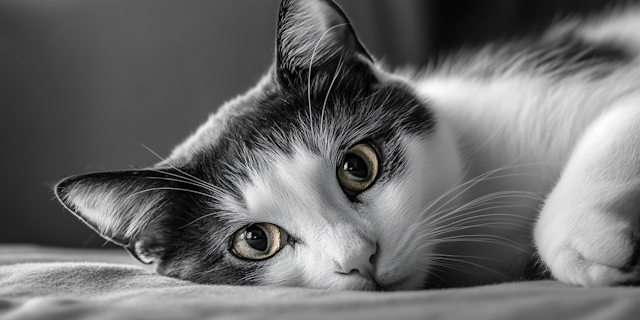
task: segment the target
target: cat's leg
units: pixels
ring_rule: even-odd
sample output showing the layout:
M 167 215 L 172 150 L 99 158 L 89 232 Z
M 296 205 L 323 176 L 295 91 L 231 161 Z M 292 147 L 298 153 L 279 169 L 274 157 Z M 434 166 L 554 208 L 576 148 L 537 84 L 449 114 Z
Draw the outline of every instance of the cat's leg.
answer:
M 535 230 L 535 239 L 539 254 L 555 278 L 563 282 L 587 286 L 605 286 L 639 281 L 640 277 L 639 257 L 640 179 L 640 95 L 618 103 L 597 119 L 586 131 L 573 152 L 557 185 L 548 197 L 540 214 Z

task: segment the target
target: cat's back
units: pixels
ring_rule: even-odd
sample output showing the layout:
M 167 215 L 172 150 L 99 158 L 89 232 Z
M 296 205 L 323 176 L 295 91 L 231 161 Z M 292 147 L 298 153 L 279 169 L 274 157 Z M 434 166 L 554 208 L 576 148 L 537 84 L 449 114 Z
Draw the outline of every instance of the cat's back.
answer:
M 498 165 L 506 165 L 514 161 L 522 163 L 555 163 L 561 166 L 566 160 L 573 146 L 590 123 L 616 101 L 640 93 L 640 5 L 619 6 L 588 18 L 566 20 L 553 26 L 541 36 L 505 43 L 491 44 L 480 50 L 461 52 L 439 66 L 425 71 L 418 78 L 418 91 L 434 102 L 434 107 L 459 133 L 462 151 L 473 150 L 477 155 L 491 158 L 482 170 Z M 484 151 L 476 150 L 480 145 Z
M 419 73 L 415 78 L 426 80 L 433 78 L 462 77 L 472 78 L 476 80 L 493 80 L 505 77 L 524 76 L 548 77 L 558 81 L 576 74 L 586 80 L 598 80 L 617 71 L 629 70 L 626 68 L 618 70 L 614 68 L 626 65 L 638 66 L 638 56 L 640 56 L 640 3 L 615 7 L 590 16 L 567 18 L 551 25 L 543 34 L 532 34 L 517 38 L 497 41 L 480 48 L 464 48 Z

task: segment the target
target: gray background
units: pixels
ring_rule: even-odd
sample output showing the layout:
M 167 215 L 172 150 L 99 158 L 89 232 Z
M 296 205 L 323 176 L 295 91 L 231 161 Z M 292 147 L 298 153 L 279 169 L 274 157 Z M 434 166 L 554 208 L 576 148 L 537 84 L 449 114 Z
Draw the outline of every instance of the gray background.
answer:
M 277 0 L 0 0 L 0 200 L 3 205 L 0 214 L 0 243 L 34 243 L 61 246 L 101 247 L 105 242 L 62 208 L 54 199 L 50 188 L 57 180 L 69 175 L 98 170 L 110 170 L 151 165 L 159 160 L 142 143 L 164 157 L 222 103 L 252 86 L 269 66 L 272 58 Z M 464 45 L 473 46 L 492 39 L 507 37 L 528 30 L 538 30 L 554 18 L 570 12 L 597 8 L 607 1 L 566 0 L 562 1 L 522 0 L 456 1 L 383 0 L 338 0 L 352 20 L 361 39 L 372 52 L 393 67 L 408 64 L 421 65 L 442 53 Z

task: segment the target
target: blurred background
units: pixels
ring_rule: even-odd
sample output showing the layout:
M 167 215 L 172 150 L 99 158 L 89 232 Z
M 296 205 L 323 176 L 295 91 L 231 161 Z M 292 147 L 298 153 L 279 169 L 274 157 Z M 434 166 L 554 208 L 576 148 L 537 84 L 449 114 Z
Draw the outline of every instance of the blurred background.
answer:
M 164 157 L 224 102 L 252 86 L 268 68 L 273 57 L 278 0 L 0 0 L 0 201 L 0 243 L 32 243 L 57 246 L 100 247 L 106 243 L 60 206 L 54 198 L 51 188 L 56 181 L 69 175 L 99 170 L 111 170 L 148 166 L 160 160 L 142 144 Z M 571 14 L 598 10 L 612 1 L 596 0 L 338 0 L 351 19 L 361 39 L 373 54 L 392 67 L 408 65 L 420 66 L 437 56 L 463 46 L 476 46 L 488 41 L 507 38 L 528 32 L 537 32 L 554 20 Z

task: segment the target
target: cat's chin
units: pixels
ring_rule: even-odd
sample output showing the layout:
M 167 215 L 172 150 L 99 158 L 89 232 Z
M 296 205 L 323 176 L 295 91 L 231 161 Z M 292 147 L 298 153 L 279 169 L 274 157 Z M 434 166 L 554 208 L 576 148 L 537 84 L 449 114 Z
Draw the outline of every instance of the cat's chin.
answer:
M 313 283 L 306 281 L 307 282 L 290 283 L 286 286 L 302 287 L 313 288 L 317 289 L 338 290 L 363 291 L 386 291 L 378 282 L 362 278 L 356 275 L 337 275 L 337 278 L 331 277 L 334 281 L 327 281 L 320 283 Z M 328 280 L 326 277 L 324 280 Z
M 388 281 L 377 279 L 375 281 L 363 279 L 350 279 L 336 286 L 328 287 L 330 288 L 323 287 L 323 289 L 355 290 L 356 291 L 395 291 L 418 290 L 423 289 L 425 280 L 420 276 L 415 275 L 413 276 L 409 276 L 396 280 Z
M 342 274 L 334 276 L 332 281 L 326 281 L 320 284 L 320 283 L 301 282 L 287 284 L 293 286 L 305 287 L 321 289 L 338 290 L 369 291 L 390 291 L 413 290 L 419 290 L 424 288 L 423 284 L 425 280 L 422 275 L 410 275 L 398 279 L 395 277 L 391 280 L 380 278 L 376 278 L 375 280 L 365 279 L 356 274 L 351 274 L 347 275 Z M 323 279 L 328 280 L 328 278 Z
M 424 284 L 427 280 L 425 274 L 419 272 L 403 276 L 393 275 L 377 275 L 374 280 L 365 279 L 356 274 L 339 275 L 337 279 L 327 287 L 325 282 L 323 289 L 355 290 L 358 291 L 392 291 L 415 290 L 424 289 Z

